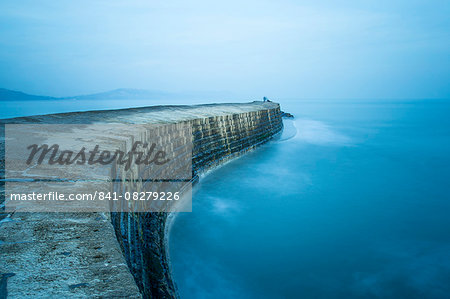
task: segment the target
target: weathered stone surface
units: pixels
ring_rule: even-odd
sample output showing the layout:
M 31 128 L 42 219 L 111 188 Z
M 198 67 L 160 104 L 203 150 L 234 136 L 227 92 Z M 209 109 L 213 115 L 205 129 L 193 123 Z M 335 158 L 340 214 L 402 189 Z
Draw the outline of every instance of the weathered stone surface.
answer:
M 75 297 L 118 296 L 139 298 L 141 296 L 134 282 L 119 248 L 108 216 L 100 213 L 16 213 L 1 223 L 0 232 L 0 248 L 1 272 L 15 274 L 7 279 L 7 289 L 8 297 L 14 298 L 35 297 Z
M 0 228 L 0 246 L 2 282 L 10 297 L 132 297 L 169 298 L 176 297 L 176 291 L 170 276 L 170 270 L 166 249 L 166 223 L 168 213 L 99 213 L 15 213 L 3 219 Z M 265 142 L 282 129 L 282 124 L 279 105 L 271 102 L 254 102 L 242 104 L 219 104 L 192 106 L 171 106 L 149 107 L 108 111 L 100 111 L 46 115 L 3 120 L 2 123 L 47 123 L 51 124 L 126 123 L 131 124 L 186 123 L 192 127 L 192 157 L 193 183 L 198 179 L 198 175 Z M 120 184 L 117 191 L 122 192 L 128 187 Z M 0 168 L 4 168 L 4 159 L 1 159 Z

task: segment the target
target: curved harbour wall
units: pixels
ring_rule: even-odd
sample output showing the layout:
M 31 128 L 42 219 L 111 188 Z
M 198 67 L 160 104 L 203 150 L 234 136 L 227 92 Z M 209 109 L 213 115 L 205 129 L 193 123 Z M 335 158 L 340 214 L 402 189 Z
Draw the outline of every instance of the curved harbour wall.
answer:
M 170 275 L 170 267 L 167 256 L 165 231 L 168 213 L 154 212 L 140 212 L 114 213 L 110 215 L 103 213 L 26 213 L 16 213 L 12 215 L 3 215 L 7 221 L 0 223 L 0 245 L 6 264 L 0 270 L 10 295 L 46 296 L 81 295 L 140 297 L 139 291 L 146 298 L 176 298 L 176 289 Z M 273 103 L 253 102 L 241 104 L 215 104 L 209 105 L 150 107 L 109 111 L 100 111 L 60 114 L 3 120 L 2 123 L 130 123 L 134 124 L 159 123 L 182 123 L 192 128 L 192 183 L 196 182 L 200 174 L 232 158 L 242 154 L 269 140 L 283 128 L 279 104 Z M 121 181 L 119 188 L 111 183 L 111 190 L 123 192 L 130 189 L 127 181 Z M 53 273 L 59 273 L 56 279 L 42 279 Z M 117 241 L 111 239 L 111 234 L 115 231 Z M 132 141 L 139 141 L 139 137 L 133 136 Z M 61 281 L 64 277 L 70 277 L 67 282 Z M 59 245 L 62 237 L 64 241 L 63 246 Z M 29 264 L 30 257 L 35 263 Z M 128 267 L 124 267 L 123 257 Z
M 194 181 L 198 180 L 199 174 L 232 158 L 242 154 L 267 141 L 282 129 L 282 122 L 279 107 L 277 104 L 274 108 L 227 115 L 195 119 L 188 121 L 193 130 L 193 157 L 192 165 Z M 145 297 L 163 298 L 176 297 L 176 291 L 171 277 L 166 248 L 165 229 L 168 213 L 113 213 L 112 220 L 118 239 L 127 261 L 139 287 L 142 291 Z

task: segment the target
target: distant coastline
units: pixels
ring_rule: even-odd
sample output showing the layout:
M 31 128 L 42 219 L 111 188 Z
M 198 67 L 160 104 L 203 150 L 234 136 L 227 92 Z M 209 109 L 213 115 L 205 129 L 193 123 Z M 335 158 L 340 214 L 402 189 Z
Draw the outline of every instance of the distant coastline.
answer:
M 50 96 L 34 95 L 18 91 L 0 88 L 0 101 L 46 101 L 69 100 L 81 100 L 116 99 L 114 100 L 123 99 L 143 99 L 164 98 L 177 96 L 176 94 L 160 91 L 155 91 L 139 89 L 123 88 L 116 89 L 108 91 L 91 94 L 80 95 L 64 97 L 54 97 Z
M 123 88 L 115 89 L 110 91 L 74 96 L 54 97 L 50 96 L 34 95 L 8 89 L 0 88 L 0 102 L 2 106 L 2 110 L 0 110 L 0 119 L 48 114 L 93 111 L 120 109 L 133 108 L 146 106 L 169 105 L 184 105 L 207 104 L 213 102 L 219 103 L 236 102 L 242 102 L 254 100 L 250 98 L 238 98 L 227 92 L 212 92 L 208 91 L 202 92 L 170 92 L 154 90 Z

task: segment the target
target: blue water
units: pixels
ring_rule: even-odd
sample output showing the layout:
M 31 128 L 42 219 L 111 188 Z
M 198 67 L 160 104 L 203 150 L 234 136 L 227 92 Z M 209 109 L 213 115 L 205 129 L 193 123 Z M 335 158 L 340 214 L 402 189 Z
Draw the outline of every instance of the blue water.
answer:
M 281 102 L 283 110 L 293 113 L 297 118 L 293 121 L 286 121 L 286 131 L 282 139 L 268 143 L 257 150 L 222 167 L 204 177 L 195 188 L 192 213 L 180 213 L 173 222 L 170 238 L 170 254 L 173 273 L 181 298 L 330 298 L 375 297 L 402 298 L 448 298 L 450 291 L 450 199 L 449 193 L 450 161 L 450 101 L 302 101 L 286 100 Z
M 450 167 L 450 101 L 427 100 L 407 101 L 307 101 L 281 100 L 282 109 L 297 115 L 294 121 L 286 120 L 284 136 L 261 147 L 257 150 L 222 167 L 206 176 L 195 188 L 192 213 L 181 213 L 175 218 L 170 235 L 170 254 L 174 277 L 182 298 L 327 298 L 334 297 L 446 298 L 450 292 L 450 215 L 449 185 Z M 1 102 L 0 118 L 50 113 L 134 107 L 169 103 L 150 101 L 77 101 Z M 179 102 L 170 104 L 189 104 L 203 101 Z
M 75 100 L 71 99 L 59 100 L 47 100 L 25 101 L 0 101 L 0 119 L 26 116 L 81 111 L 119 109 L 139 107 L 158 105 L 185 105 L 211 103 L 203 98 L 194 98 L 191 96 L 186 96 L 188 97 L 170 100 L 166 99 L 140 100 L 142 99 L 122 100 L 115 100 L 111 99 L 105 100 L 93 100 L 79 99 Z M 219 101 L 220 102 L 230 102 L 226 100 Z

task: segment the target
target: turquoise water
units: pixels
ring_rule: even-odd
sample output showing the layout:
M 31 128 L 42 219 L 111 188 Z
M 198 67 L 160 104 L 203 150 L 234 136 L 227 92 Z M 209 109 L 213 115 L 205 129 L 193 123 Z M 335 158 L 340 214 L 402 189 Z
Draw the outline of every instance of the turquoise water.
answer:
M 450 292 L 450 216 L 449 185 L 450 161 L 450 101 L 305 101 L 281 100 L 282 109 L 297 115 L 294 121 L 286 120 L 284 136 L 261 147 L 257 150 L 222 167 L 204 177 L 195 189 L 192 213 L 182 213 L 175 218 L 170 235 L 170 254 L 174 277 L 182 298 L 326 298 L 335 297 L 446 298 Z M 0 118 L 60 112 L 124 108 L 168 103 L 151 101 L 110 101 L 2 102 Z
M 158 105 L 184 105 L 209 103 L 210 101 L 199 98 L 194 100 L 191 96 L 186 98 L 170 100 L 165 99 L 159 100 L 142 100 L 138 99 L 126 100 L 121 99 L 119 100 L 110 99 L 106 100 L 73 100 L 69 99 L 61 100 L 47 100 L 25 101 L 0 101 L 0 119 L 36 115 L 82 111 L 118 109 L 140 107 Z M 218 102 L 227 102 L 226 100 Z
M 182 298 L 326 298 L 379 297 L 402 298 L 444 298 L 450 294 L 450 199 L 449 195 L 450 149 L 450 101 L 299 101 L 281 101 L 282 109 L 296 115 L 295 121 L 286 121 L 286 132 L 280 140 L 273 141 L 245 156 L 233 161 L 204 177 L 195 189 L 192 213 L 180 213 L 172 224 L 169 246 L 174 278 Z

